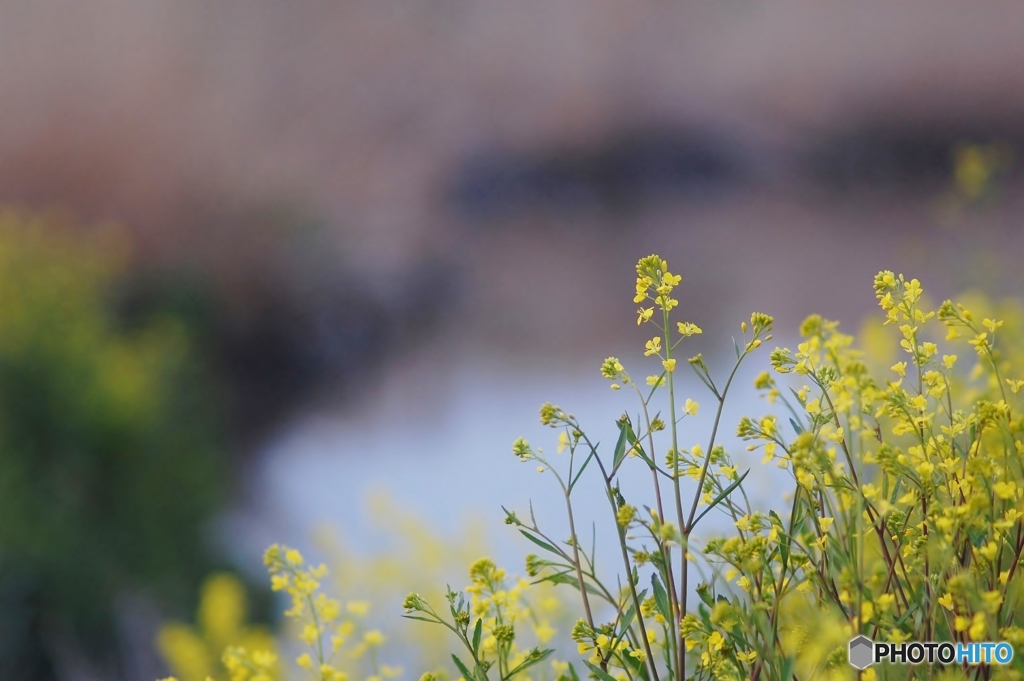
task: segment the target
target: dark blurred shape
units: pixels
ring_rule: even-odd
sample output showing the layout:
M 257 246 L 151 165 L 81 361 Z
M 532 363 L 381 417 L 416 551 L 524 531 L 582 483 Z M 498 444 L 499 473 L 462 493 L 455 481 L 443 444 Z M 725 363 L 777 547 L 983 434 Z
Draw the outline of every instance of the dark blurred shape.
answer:
M 20 575 L 8 570 L 0 582 L 0 602 L 5 610 L 0 619 L 0 677 L 7 679 L 24 679 L 36 681 L 55 681 L 58 677 L 51 655 L 52 651 L 47 649 L 42 607 L 40 602 L 41 590 L 37 581 L 30 575 Z
M 492 217 L 542 208 L 558 210 L 595 207 L 615 213 L 639 210 L 651 201 L 666 197 L 715 198 L 736 189 L 748 176 L 749 168 L 744 167 L 737 147 L 713 135 L 696 130 L 648 130 L 633 132 L 627 131 L 602 139 L 597 146 L 550 150 L 538 153 L 483 153 L 465 163 L 453 179 L 452 198 L 456 207 L 470 218 Z
M 322 226 L 279 215 L 277 249 L 256 256 L 230 275 L 230 281 L 217 281 L 210 265 L 203 270 L 172 265 L 135 271 L 118 284 L 118 320 L 131 329 L 156 316 L 171 316 L 184 322 L 209 363 L 208 369 L 218 389 L 234 455 L 244 457 L 257 451 L 260 440 L 294 413 L 326 393 L 344 398 L 388 358 L 425 338 L 457 303 L 459 270 L 451 261 L 426 259 L 387 277 L 387 285 L 372 285 L 356 277 L 333 249 L 322 246 Z
M 125 270 L 128 254 L 122 231 L 86 230 L 55 214 L 37 217 L 7 212 L 0 214 L 0 635 L 0 678 L 48 679 L 58 657 L 90 658 L 105 678 L 119 678 L 118 593 L 145 593 L 171 604 L 191 604 L 199 580 L 216 562 L 202 538 L 204 525 L 225 497 L 224 459 L 215 389 L 185 321 L 168 312 L 125 321 L 117 319 L 111 294 Z
M 426 261 L 397 276 L 383 292 L 358 281 L 341 267 L 300 296 L 291 296 L 267 282 L 259 287 L 259 303 L 243 314 L 227 307 L 214 326 L 214 343 L 217 360 L 232 396 L 234 430 L 250 438 L 258 437 L 309 401 L 328 393 L 345 399 L 364 386 L 388 358 L 393 359 L 417 343 L 422 343 L 457 304 L 459 272 L 451 263 Z
M 813 149 L 803 155 L 798 163 L 798 172 L 804 180 L 827 191 L 844 192 L 859 190 L 897 194 L 934 194 L 947 188 L 952 168 L 956 163 L 956 150 L 973 141 L 988 143 L 999 139 L 1003 146 L 1017 146 L 1011 142 L 1024 138 L 1019 132 L 1007 131 L 1004 135 L 991 126 L 970 125 L 944 126 L 923 120 L 918 122 L 891 121 L 888 125 L 866 124 L 857 131 L 819 139 Z

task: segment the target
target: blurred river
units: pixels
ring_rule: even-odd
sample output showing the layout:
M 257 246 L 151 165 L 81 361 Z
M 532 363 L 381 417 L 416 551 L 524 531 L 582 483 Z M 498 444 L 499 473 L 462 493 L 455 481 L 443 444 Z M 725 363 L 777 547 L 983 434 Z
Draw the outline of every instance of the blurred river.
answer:
M 223 525 L 240 566 L 260 566 L 258 556 L 269 543 L 280 542 L 308 548 L 318 530 L 326 526 L 340 535 L 345 548 L 365 555 L 387 549 L 368 509 L 373 496 L 385 494 L 400 508 L 427 522 L 443 536 L 456 540 L 471 521 L 482 524 L 488 541 L 485 550 L 513 573 L 523 573 L 523 556 L 537 549 L 503 522 L 502 504 L 527 519 L 531 501 L 540 525 L 554 537 L 568 537 L 564 500 L 551 473 L 538 474 L 536 462 L 522 463 L 510 452 L 513 439 L 523 435 L 565 473 L 568 453 L 556 454 L 557 433 L 539 424 L 538 407 L 547 400 L 576 415 L 607 457 L 617 438 L 616 418 L 626 409 L 636 416 L 640 401 L 631 390 L 612 391 L 597 370 L 602 357 L 593 356 L 590 368 L 549 365 L 524 366 L 479 353 L 468 355 L 440 348 L 396 365 L 358 404 L 341 409 L 325 408 L 293 422 L 268 443 L 250 479 L 251 506 L 232 515 Z M 780 500 L 788 474 L 771 466 L 761 467 L 760 452 L 748 453 L 733 435 L 740 415 L 763 415 L 771 410 L 752 388 L 753 376 L 769 366 L 767 350 L 748 359 L 738 374 L 718 433 L 742 471 L 753 465 L 747 487 L 754 506 Z M 597 565 L 613 570 L 620 561 L 612 534 L 602 535 L 611 522 L 597 467 L 589 469 L 573 496 L 577 529 L 589 548 L 592 520 L 598 527 Z M 690 396 L 702 404 L 698 415 L 681 422 L 680 446 L 707 445 L 715 409 L 710 394 L 689 371 L 681 373 L 680 405 Z M 621 485 L 628 499 L 638 505 L 651 499 L 649 472 L 638 459 L 624 466 Z M 724 514 L 710 513 L 697 535 L 732 526 Z M 652 363 L 648 357 L 624 358 L 628 371 L 643 377 Z M 732 363 L 715 361 L 712 375 L 723 376 Z M 666 505 L 672 507 L 663 482 Z

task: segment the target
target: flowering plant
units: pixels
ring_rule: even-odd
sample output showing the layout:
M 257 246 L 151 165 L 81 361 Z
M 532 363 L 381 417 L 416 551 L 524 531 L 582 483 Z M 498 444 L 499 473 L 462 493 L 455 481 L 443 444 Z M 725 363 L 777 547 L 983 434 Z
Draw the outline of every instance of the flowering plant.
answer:
M 452 661 L 464 681 L 546 679 L 577 681 L 581 672 L 601 681 L 724 679 L 916 678 L 1021 678 L 1022 663 L 945 667 L 885 666 L 858 672 L 847 662 L 847 642 L 860 634 L 879 641 L 1024 641 L 1020 561 L 1024 543 L 1024 429 L 1015 346 L 997 347 L 996 336 L 1024 334 L 1024 316 L 1013 310 L 1008 323 L 948 301 L 931 310 L 919 282 L 884 270 L 873 281 L 886 326 L 897 327 L 899 360 L 887 368 L 877 362 L 886 350 L 863 351 L 835 323 L 814 314 L 803 322 L 796 351 L 778 347 L 753 385 L 767 399 L 769 414 L 740 420 L 735 435 L 788 477 L 787 509 L 754 509 L 743 487 L 748 474 L 720 440 L 723 409 L 741 364 L 772 336 L 773 318 L 757 311 L 742 326 L 733 364 L 723 381 L 715 377 L 699 353 L 685 361 L 712 398 L 714 418 L 704 446 L 680 447 L 685 420 L 701 407 L 691 398 L 682 399 L 677 352 L 686 339 L 703 332 L 696 324 L 671 320 L 679 278 L 659 256 L 648 256 L 637 264 L 637 323 L 658 329 L 645 345 L 645 355 L 657 361 L 657 371 L 638 382 L 615 356 L 602 362 L 601 373 L 614 390 L 628 389 L 637 397 L 638 413 L 619 417 L 614 447 L 602 450 L 574 415 L 548 403 L 540 408 L 540 422 L 558 431 L 556 459 L 519 437 L 512 445 L 513 454 L 553 477 L 564 501 L 570 536 L 560 542 L 530 513 L 528 520 L 507 509 L 506 520 L 540 550 L 526 557 L 528 580 L 513 581 L 489 559 L 478 560 L 470 568 L 470 585 L 461 592 L 448 588 L 443 610 L 414 592 L 404 601 L 405 616 L 447 628 L 459 644 Z M 315 594 L 321 569 L 304 568 L 299 555 L 273 546 L 267 555 L 274 586 L 293 594 L 292 617 L 309 617 L 301 636 L 316 654 L 302 654 L 298 662 L 324 681 L 342 678 L 325 653 L 324 640 L 343 640 L 336 604 Z M 614 584 L 601 573 L 577 533 L 574 492 L 590 482 L 599 485 L 608 504 L 607 522 L 621 561 Z M 552 659 L 558 649 L 546 647 L 556 632 L 529 602 L 530 585 L 544 583 L 571 591 L 584 614 L 571 630 L 582 664 Z M 625 466 L 639 466 L 651 475 L 646 498 L 625 490 L 620 479 Z M 736 531 L 702 540 L 694 531 L 711 512 L 724 514 Z M 966 372 L 955 344 L 964 344 L 977 360 Z M 700 567 L 705 580 L 693 585 L 691 572 Z M 233 681 L 263 678 L 241 671 Z

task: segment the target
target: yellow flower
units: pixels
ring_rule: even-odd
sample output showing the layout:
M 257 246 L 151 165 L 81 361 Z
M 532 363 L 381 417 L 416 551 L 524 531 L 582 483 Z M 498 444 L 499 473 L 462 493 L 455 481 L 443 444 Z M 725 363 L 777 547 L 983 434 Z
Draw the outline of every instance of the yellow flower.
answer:
M 974 641 L 980 641 L 985 640 L 987 633 L 987 627 L 984 613 L 979 612 L 974 615 L 968 631 L 969 637 Z
M 321 633 L 318 627 L 314 623 L 310 622 L 304 626 L 303 630 L 299 636 L 301 639 L 309 645 L 313 645 L 313 643 L 319 639 Z
M 798 483 L 808 490 L 812 489 L 815 481 L 815 478 L 813 474 L 804 469 L 800 469 L 795 472 Z
M 988 543 L 984 546 L 977 549 L 978 553 L 985 557 L 990 562 L 994 561 L 999 549 L 999 544 L 993 541 Z
M 559 434 L 557 449 L 557 453 L 561 453 L 568 447 L 570 443 L 568 434 L 564 431 Z
M 687 397 L 683 406 L 683 412 L 688 415 L 695 416 L 697 415 L 699 407 L 699 403 Z
M 1006 482 L 1001 481 L 993 484 L 993 491 L 999 499 L 1006 500 L 1014 498 L 1015 496 L 1017 485 L 1013 480 Z
M 363 638 L 366 643 L 371 646 L 379 646 L 383 644 L 385 639 L 384 635 L 378 630 L 370 630 L 365 633 Z
M 662 362 L 664 368 L 666 372 L 670 373 L 674 372 L 676 365 L 677 360 L 673 358 L 671 359 L 667 359 Z
M 658 355 L 661 350 L 661 337 L 656 336 L 645 343 L 645 356 Z
M 550 626 L 547 620 L 542 620 L 539 624 L 534 627 L 534 631 L 539 643 L 543 645 L 548 643 L 552 639 L 556 632 L 554 628 Z
M 982 592 L 981 597 L 984 609 L 991 614 L 996 614 L 1002 602 L 1002 594 L 997 590 Z

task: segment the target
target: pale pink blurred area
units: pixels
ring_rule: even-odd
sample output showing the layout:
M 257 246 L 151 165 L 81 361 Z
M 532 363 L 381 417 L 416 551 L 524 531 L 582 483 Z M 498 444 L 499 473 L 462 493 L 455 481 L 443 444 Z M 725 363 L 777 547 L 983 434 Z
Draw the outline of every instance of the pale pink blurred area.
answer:
M 830 278 L 861 300 L 873 267 L 916 264 L 902 241 L 932 232 L 931 195 L 822 193 L 807 187 L 817 178 L 800 165 L 801 156 L 846 135 L 961 137 L 1017 135 L 1023 106 L 1024 14 L 1009 4 L 930 3 L 927 7 L 876 2 L 822 6 L 796 2 L 767 7 L 749 3 L 630 5 L 608 1 L 551 3 L 361 2 L 110 2 L 6 2 L 1 10 L 0 198 L 39 207 L 59 202 L 89 219 L 123 221 L 137 234 L 141 259 L 196 259 L 221 275 L 273 260 L 279 234 L 269 236 L 250 226 L 252 207 L 287 202 L 325 221 L 337 262 L 386 292 L 384 280 L 426 257 L 449 261 L 469 278 L 468 333 L 507 336 L 495 309 L 530 338 L 578 342 L 613 324 L 614 297 L 635 257 L 657 249 L 693 279 L 693 294 L 705 313 L 760 294 L 776 307 L 838 305 L 840 310 L 864 310 L 841 293 L 780 302 L 802 283 Z M 653 143 L 678 131 L 711 143 L 744 182 L 709 200 L 672 187 L 651 199 L 641 194 L 625 211 L 608 210 L 599 194 L 567 209 L 524 204 L 480 220 L 459 210 L 452 186 L 480 154 L 525 159 L 608 153 L 609 146 L 646 132 Z

